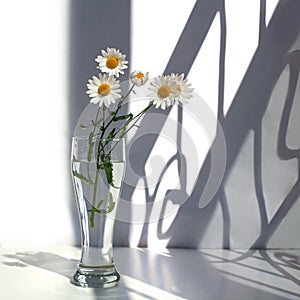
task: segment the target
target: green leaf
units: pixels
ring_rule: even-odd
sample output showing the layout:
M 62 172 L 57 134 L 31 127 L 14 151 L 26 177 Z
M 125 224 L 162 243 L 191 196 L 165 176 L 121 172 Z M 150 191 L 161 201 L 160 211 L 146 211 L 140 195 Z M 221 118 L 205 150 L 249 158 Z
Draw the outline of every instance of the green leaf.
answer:
M 92 157 L 93 147 L 94 147 L 93 136 L 93 132 L 90 132 L 89 137 L 89 144 L 88 157 L 88 161 L 91 161 Z
M 116 132 L 115 134 L 116 128 L 113 128 L 112 130 L 108 135 L 106 139 L 106 144 L 107 144 L 112 140 L 113 140 L 116 134 Z
M 109 205 L 107 210 L 98 208 L 94 206 L 93 206 L 87 211 L 91 213 L 90 219 L 91 223 L 91 225 L 94 224 L 94 214 L 97 213 L 105 214 L 109 213 L 114 209 L 115 203 L 113 201 L 109 200 Z M 104 200 L 100 200 L 100 201 L 97 206 L 101 206 L 102 203 L 103 205 Z
M 110 194 L 109 201 L 108 201 L 109 203 L 108 204 L 107 213 L 109 213 L 113 210 L 115 206 L 115 202 L 113 201 L 113 197 L 111 193 Z
M 91 143 L 92 143 L 93 136 L 93 132 L 90 132 L 89 135 L 88 139 L 90 144 Z
M 113 170 L 112 165 L 109 161 L 109 163 L 105 163 L 104 165 L 104 169 L 106 174 L 106 176 L 108 183 L 112 185 L 113 187 L 113 172 L 112 174 Z
M 104 151 L 100 151 L 99 156 L 100 160 L 98 160 L 97 165 L 97 169 L 104 169 L 106 176 L 107 181 L 110 185 L 114 187 L 113 180 L 113 166 L 111 162 L 111 158 L 110 153 L 106 154 Z M 106 143 L 107 145 L 107 142 Z M 102 162 L 99 162 L 100 161 Z
M 113 181 L 113 166 L 111 162 L 111 159 L 109 154 L 102 153 L 100 157 L 101 159 L 101 164 L 97 167 L 103 169 L 105 169 L 104 170 L 106 174 L 107 181 L 110 185 L 114 186 Z
M 133 118 L 133 114 L 131 113 L 128 114 L 119 116 L 115 116 L 114 119 L 114 121 L 117 121 L 127 119 L 132 119 Z
M 101 117 L 101 119 L 96 122 L 95 123 L 92 119 L 92 121 L 94 127 L 98 127 L 100 123 L 101 123 L 103 119 Z
M 74 176 L 80 179 L 81 180 L 85 181 L 87 184 L 92 185 L 94 184 L 92 180 L 91 182 L 91 180 L 87 178 L 83 175 L 79 173 L 75 170 L 72 171 L 72 172 Z
M 93 228 L 94 226 L 94 213 L 91 213 L 90 218 L 91 227 Z
M 80 126 L 83 130 L 84 129 L 88 128 L 92 126 L 92 124 L 86 125 L 80 124 Z

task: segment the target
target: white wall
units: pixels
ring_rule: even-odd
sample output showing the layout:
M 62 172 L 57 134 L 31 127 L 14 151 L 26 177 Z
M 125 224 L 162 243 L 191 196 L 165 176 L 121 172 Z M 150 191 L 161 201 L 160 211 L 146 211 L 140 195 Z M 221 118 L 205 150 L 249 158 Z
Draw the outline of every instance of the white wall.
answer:
M 68 80 L 67 76 L 68 10 L 68 1 L 62 0 L 45 1 L 31 0 L 25 1 L 18 0 L 14 1 L 1 1 L 0 8 L 1 52 L 0 58 L 1 72 L 1 105 L 0 116 L 1 138 L 1 198 L 0 227 L 0 243 L 71 243 L 73 239 L 73 231 L 71 227 L 69 203 L 69 165 L 67 153 L 68 146 L 67 133 L 67 96 Z
M 73 89 L 79 88 L 84 95 L 84 82 L 91 74 L 83 73 L 79 83 L 74 76 L 71 86 L 68 78 L 70 57 L 77 50 L 69 48 L 70 30 L 70 3 L 66 0 L 39 1 L 35 0 L 0 2 L 0 29 L 2 40 L 0 61 L 1 87 L 1 99 L 0 122 L 2 137 L 0 154 L 2 159 L 1 170 L 1 184 L 0 243 L 44 243 L 73 244 L 79 229 L 74 230 L 76 216 L 73 208 L 69 167 L 70 106 L 69 96 Z M 192 0 L 181 1 L 167 0 L 131 0 L 131 69 L 149 70 L 151 77 L 161 73 L 165 68 L 196 1 Z M 226 0 L 225 7 L 227 24 L 224 89 L 224 112 L 227 113 L 257 50 L 259 39 L 259 0 L 244 1 Z M 261 225 L 254 186 L 253 161 L 253 135 L 250 131 L 240 150 L 224 184 L 224 190 L 229 206 L 230 244 L 235 247 L 249 247 L 259 234 Z M 283 108 L 280 104 L 284 99 L 285 94 L 279 94 L 288 86 L 286 70 L 278 82 L 263 121 L 264 128 L 263 159 L 269 162 L 263 164 L 263 182 L 268 220 L 272 217 L 297 177 L 297 160 L 282 162 L 276 155 L 276 139 L 278 122 Z M 220 36 L 220 14 L 217 13 L 189 74 L 189 79 L 196 91 L 204 100 L 208 108 L 216 115 L 218 108 L 219 58 Z M 214 208 L 208 211 L 209 218 L 203 209 L 199 214 L 204 221 L 197 230 L 201 236 L 197 245 L 203 247 L 222 247 L 225 222 L 221 202 L 217 202 Z M 295 240 L 297 232 L 299 207 L 297 203 L 285 218 L 269 246 L 299 246 L 300 242 Z M 184 111 L 184 124 L 199 151 L 197 159 L 199 170 L 209 148 L 211 140 L 206 135 L 195 135 L 193 117 Z M 84 43 L 77 59 L 84 58 L 78 63 L 91 66 L 94 58 L 91 54 L 97 52 L 102 45 Z M 151 222 L 148 228 L 148 246 L 159 247 L 168 245 L 170 239 L 157 237 L 157 222 Z M 132 224 L 126 234 L 132 247 L 138 245 L 143 236 L 143 224 Z M 157 196 L 157 200 L 164 197 L 166 190 L 174 187 L 173 183 L 176 166 L 172 166 L 170 173 L 165 175 L 163 188 Z M 268 25 L 278 0 L 266 0 L 266 25 Z M 197 175 L 189 173 L 187 195 L 191 197 Z M 143 189 L 137 189 L 131 198 L 133 202 L 146 201 Z M 165 231 L 172 227 L 179 211 L 177 207 L 171 218 L 166 219 L 164 226 Z M 151 155 L 156 158 L 166 145 L 161 138 L 161 147 L 158 142 Z M 289 128 L 289 141 L 295 141 L 295 121 Z M 193 240 L 192 234 L 181 233 L 188 243 Z M 177 111 L 173 110 L 169 118 L 176 121 Z M 193 157 L 186 156 L 188 165 L 193 165 Z M 94 32 L 97 20 L 89 20 Z M 151 166 L 151 156 L 146 165 L 147 171 Z M 85 20 L 75 19 L 79 26 Z M 281 170 L 285 170 L 285 176 L 282 181 Z M 183 147 L 184 153 L 188 153 L 189 149 Z M 191 216 L 187 214 L 184 220 L 188 220 Z M 199 19 L 199 28 L 203 25 Z M 109 34 L 104 39 L 110 39 Z

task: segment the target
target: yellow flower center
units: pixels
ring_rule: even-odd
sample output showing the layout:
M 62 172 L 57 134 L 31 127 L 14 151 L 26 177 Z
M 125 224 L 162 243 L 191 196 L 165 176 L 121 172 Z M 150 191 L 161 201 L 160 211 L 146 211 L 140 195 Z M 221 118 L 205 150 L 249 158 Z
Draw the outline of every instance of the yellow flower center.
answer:
M 115 68 L 119 65 L 119 61 L 117 57 L 113 56 L 112 56 L 108 58 L 106 62 L 106 66 L 110 69 L 114 69 Z
M 161 98 L 165 98 L 169 96 L 171 92 L 170 87 L 166 85 L 162 85 L 158 90 L 158 94 Z
M 144 74 L 140 72 L 139 71 L 136 75 L 136 78 L 140 79 L 144 78 Z
M 110 85 L 106 83 L 102 83 L 102 84 L 98 86 L 98 93 L 102 95 L 103 96 L 107 96 L 110 92 Z

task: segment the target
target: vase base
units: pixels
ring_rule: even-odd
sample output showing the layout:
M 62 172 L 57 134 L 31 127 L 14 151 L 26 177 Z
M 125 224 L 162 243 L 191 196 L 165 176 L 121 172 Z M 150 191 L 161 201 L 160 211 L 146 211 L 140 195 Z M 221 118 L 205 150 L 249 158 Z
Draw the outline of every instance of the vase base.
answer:
M 71 278 L 71 283 L 77 286 L 83 287 L 102 288 L 109 288 L 117 285 L 120 279 L 120 275 L 114 267 L 111 267 L 107 269 L 103 268 L 83 268 L 79 267 L 73 276 L 72 280 Z

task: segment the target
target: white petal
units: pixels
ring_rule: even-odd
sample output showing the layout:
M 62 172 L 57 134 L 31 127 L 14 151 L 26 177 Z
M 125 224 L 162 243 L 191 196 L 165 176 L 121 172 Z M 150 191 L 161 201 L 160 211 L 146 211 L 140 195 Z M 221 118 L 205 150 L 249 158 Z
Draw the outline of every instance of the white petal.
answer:
M 92 98 L 90 101 L 90 103 L 97 104 L 99 102 L 100 98 L 98 97 L 94 97 L 96 98 Z

